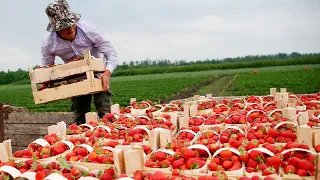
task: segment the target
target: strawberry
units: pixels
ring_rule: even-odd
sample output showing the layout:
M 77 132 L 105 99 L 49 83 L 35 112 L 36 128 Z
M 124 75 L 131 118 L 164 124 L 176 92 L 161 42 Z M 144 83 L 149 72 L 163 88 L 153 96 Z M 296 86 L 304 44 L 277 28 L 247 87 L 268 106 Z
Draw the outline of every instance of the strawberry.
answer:
M 70 171 L 71 175 L 74 177 L 78 177 L 79 179 L 81 172 L 79 170 L 74 167 L 72 167 Z
M 219 166 L 214 162 L 212 162 L 208 164 L 208 168 L 212 171 L 216 171 L 217 170 L 217 166 Z
M 267 169 L 267 165 L 265 164 L 259 164 L 258 168 L 262 171 L 265 171 L 263 170 Z
M 245 177 L 240 177 L 239 180 L 251 180 L 251 178 Z
M 113 179 L 112 175 L 109 174 L 111 173 L 105 172 L 101 175 L 100 180 L 112 180 Z
M 179 170 L 175 169 L 172 171 L 172 176 L 179 176 L 180 174 Z
M 142 172 L 142 171 L 137 170 L 137 171 L 134 172 L 133 178 L 136 179 L 141 179 L 142 180 L 144 176 Z
M 52 150 L 52 154 L 53 156 L 61 154 L 64 152 L 65 152 L 65 150 L 63 146 L 65 145 L 63 144 L 59 144 L 55 146 L 54 146 Z
M 276 172 L 276 170 L 272 167 L 268 167 L 270 168 L 265 169 L 262 173 L 263 176 L 267 176 L 273 174 L 277 173 Z
M 281 164 L 281 160 L 279 156 L 274 156 L 270 157 L 267 157 L 265 161 L 267 165 L 273 167 L 277 170 L 278 170 Z
M 255 160 L 251 159 L 249 159 L 247 163 L 247 167 L 254 168 L 255 169 L 258 165 L 258 164 Z
M 268 132 L 268 136 L 275 138 L 279 136 L 279 132 L 277 130 L 273 129 L 269 129 Z
M 155 180 L 166 180 L 167 179 L 164 173 L 160 171 L 156 171 L 152 176 L 152 178 L 150 179 Z
M 268 176 L 263 179 L 264 180 L 275 180 L 275 179 L 269 176 Z
M 183 154 L 184 159 L 187 160 L 191 158 L 195 158 L 196 157 L 196 153 L 192 150 L 190 149 L 186 149 L 184 153 Z
M 297 175 L 302 176 L 308 176 L 309 175 L 307 171 L 302 169 L 298 169 L 296 172 Z
M 319 144 L 315 146 L 315 149 L 317 153 L 320 153 L 320 144 Z
M 180 159 L 176 160 L 172 163 L 172 168 L 175 169 L 180 169 L 180 168 L 184 163 L 184 161 Z
M 42 148 L 40 154 L 41 155 L 45 154 L 50 156 L 51 154 L 51 148 L 48 146 L 46 146 Z
M 304 149 L 309 150 L 309 146 L 304 144 L 299 144 L 298 148 L 300 148 Z
M 22 151 L 18 151 L 14 152 L 14 157 L 21 157 L 22 155 Z
M 153 158 L 155 161 L 161 161 L 165 159 L 166 157 L 166 153 L 161 151 L 158 151 L 154 153 Z
M 274 144 L 275 143 L 275 139 L 272 137 L 268 137 L 266 141 L 271 144 Z
M 296 168 L 294 166 L 290 165 L 289 165 L 284 168 L 284 172 L 287 174 L 294 174 L 296 172 Z
M 264 158 L 263 153 L 257 150 L 254 150 L 250 152 L 249 157 L 254 160 L 259 162 L 263 161 Z
M 98 156 L 98 154 L 93 151 L 90 153 L 89 153 L 88 157 L 88 161 L 91 162 L 93 162 L 97 160 Z
M 42 180 L 47 176 L 45 172 L 43 171 L 38 171 L 37 173 L 36 171 L 36 175 L 35 179 L 38 180 Z
M 298 161 L 299 163 L 300 159 L 296 157 L 291 157 L 288 162 L 288 165 L 291 165 L 297 167 Z
M 308 171 L 313 171 L 315 168 L 315 166 L 310 162 L 306 160 L 300 160 L 297 165 L 298 170 L 300 169 Z
M 233 163 L 240 162 L 240 160 L 239 156 L 232 156 L 231 159 L 232 164 Z
M 231 168 L 233 165 L 234 164 L 230 161 L 224 161 L 222 164 L 223 168 L 227 170 Z
M 186 167 L 188 169 L 196 169 L 200 168 L 200 166 L 196 158 L 191 158 L 187 160 Z
M 221 159 L 225 161 L 230 159 L 232 156 L 232 152 L 229 150 L 224 150 L 220 152 L 220 157 L 223 158 Z
M 240 151 L 240 156 L 239 157 L 241 161 L 246 162 L 248 161 L 249 157 L 249 155 L 247 151 L 243 150 Z
M 86 148 L 82 147 L 80 148 L 76 148 L 79 149 L 77 153 L 79 155 L 83 156 L 84 157 L 88 155 L 88 152 Z

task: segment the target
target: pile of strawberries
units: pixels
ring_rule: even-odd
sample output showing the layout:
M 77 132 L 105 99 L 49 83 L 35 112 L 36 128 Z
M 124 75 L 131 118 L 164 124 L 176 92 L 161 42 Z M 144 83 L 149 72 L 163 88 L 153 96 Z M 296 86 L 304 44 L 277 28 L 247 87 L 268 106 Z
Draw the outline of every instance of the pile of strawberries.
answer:
M 30 158 L 35 160 L 48 158 L 51 157 L 59 155 L 63 153 L 68 150 L 69 150 L 69 146 L 65 144 L 60 141 L 59 142 L 56 134 L 52 134 L 51 135 L 47 135 L 44 139 L 48 142 L 50 146 L 46 145 L 47 146 L 43 146 L 39 144 L 35 143 L 31 143 L 27 148 L 28 149 L 20 150 L 19 150 L 13 153 L 14 157 L 19 158 Z
M 276 110 L 276 104 L 270 96 L 261 97 L 251 96 L 244 99 L 223 99 L 219 101 L 211 100 L 198 104 L 198 111 L 212 109 L 213 113 L 204 115 L 198 114 L 187 119 L 189 127 L 178 129 L 179 124 L 171 122 L 172 112 L 182 113 L 183 103 L 178 101 L 168 105 L 158 105 L 150 101 L 135 102 L 121 111 L 127 113 L 134 109 L 145 109 L 149 108 L 147 114 L 140 116 L 134 116 L 126 114 L 117 115 L 109 113 L 97 122 L 92 122 L 79 126 L 72 124 L 67 129 L 67 139 L 75 146 L 72 150 L 55 134 L 48 135 L 43 138 L 47 143 L 44 147 L 36 143 L 31 143 L 27 149 L 14 152 L 16 159 L 25 158 L 25 163 L 16 163 L 10 162 L 0 163 L 0 167 L 6 165 L 12 166 L 23 172 L 36 171 L 38 179 L 42 179 L 52 173 L 57 171 L 68 179 L 77 179 L 84 176 L 92 176 L 101 179 L 115 179 L 127 176 L 125 175 L 114 176 L 113 169 L 106 169 L 98 173 L 84 172 L 72 166 L 70 162 L 84 163 L 107 164 L 112 166 L 114 162 L 112 149 L 119 145 L 129 145 L 136 144 L 141 145 L 146 155 L 144 165 L 152 173 L 144 173 L 137 171 L 131 176 L 135 179 L 197 179 L 201 180 L 212 179 L 228 179 L 228 175 L 239 171 L 239 176 L 245 173 L 251 177 L 236 177 L 243 180 L 250 179 L 262 179 L 272 180 L 271 176 L 283 177 L 294 175 L 306 177 L 315 176 L 316 172 L 315 160 L 316 156 L 313 151 L 320 152 L 320 144 L 316 144 L 313 148 L 306 145 L 297 143 L 297 125 L 284 118 L 282 110 Z M 165 149 L 152 151 L 149 145 L 149 132 L 157 128 L 168 129 L 173 133 L 172 141 L 166 145 Z M 307 109 L 319 109 L 318 104 L 320 93 L 312 95 L 295 96 L 301 105 L 306 105 Z M 313 128 L 320 124 L 319 117 L 320 111 L 309 111 L 312 115 L 309 120 L 308 125 Z M 54 156 L 57 164 L 51 163 L 45 166 L 34 160 L 49 158 Z M 193 173 L 204 169 L 208 170 L 207 175 L 197 176 L 188 176 L 185 172 Z M 163 110 L 160 117 L 153 117 L 152 112 Z M 11 176 L 4 172 L 0 172 L 0 178 Z M 172 173 L 165 172 L 172 169 Z
M 242 161 L 239 156 L 230 150 L 228 149 L 224 150 L 223 150 L 217 155 L 219 156 L 214 157 L 208 165 L 209 170 L 212 171 L 233 171 L 238 170 L 242 168 Z

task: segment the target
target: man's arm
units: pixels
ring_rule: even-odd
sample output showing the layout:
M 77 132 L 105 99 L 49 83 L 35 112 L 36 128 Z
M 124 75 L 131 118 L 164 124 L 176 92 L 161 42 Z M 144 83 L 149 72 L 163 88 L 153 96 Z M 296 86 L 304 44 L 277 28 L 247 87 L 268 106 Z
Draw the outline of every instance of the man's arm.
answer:
M 109 86 L 110 80 L 111 75 L 118 65 L 118 59 L 117 54 L 109 41 L 105 40 L 101 34 L 100 33 L 96 31 L 91 31 L 93 32 L 88 33 L 88 35 L 92 42 L 94 47 L 98 48 L 98 51 L 103 54 L 104 58 L 105 67 L 106 69 L 104 73 L 100 77 L 102 80 L 104 88 L 104 91 L 108 91 L 109 90 Z
M 48 51 L 47 47 L 43 46 L 41 48 L 42 59 L 41 57 L 42 61 L 42 65 L 45 66 L 54 65 L 55 61 L 55 56 Z
M 99 32 L 95 32 L 91 31 L 93 32 L 88 33 L 89 37 L 90 38 L 92 42 L 94 47 L 98 48 L 99 52 L 103 54 L 104 58 L 104 61 L 106 69 L 110 71 L 112 74 L 118 65 L 118 59 L 117 54 L 109 41 L 104 38 Z

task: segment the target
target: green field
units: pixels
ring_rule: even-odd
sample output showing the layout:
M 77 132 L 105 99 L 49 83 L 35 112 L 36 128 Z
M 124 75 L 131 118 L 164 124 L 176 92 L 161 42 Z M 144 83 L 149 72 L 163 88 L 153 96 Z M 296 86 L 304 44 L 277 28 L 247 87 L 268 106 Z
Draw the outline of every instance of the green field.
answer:
M 147 99 L 156 100 L 165 99 L 189 87 L 198 87 L 198 84 L 211 78 L 221 79 L 221 77 L 239 74 L 235 81 L 230 84 L 223 95 L 239 95 L 262 94 L 268 94 L 270 87 L 278 87 L 276 88 L 286 87 L 291 91 L 295 93 L 310 93 L 320 91 L 320 65 L 309 65 L 311 70 L 305 70 L 306 65 L 294 65 L 290 66 L 284 66 L 257 68 L 234 69 L 224 70 L 217 70 L 193 72 L 186 72 L 162 74 L 146 75 L 128 76 L 112 77 L 111 84 L 113 96 L 112 103 L 118 103 L 123 106 L 128 105 L 130 97 L 135 97 L 138 101 Z M 70 111 L 71 104 L 70 100 L 65 100 L 53 103 L 49 103 L 45 105 L 34 105 L 31 91 L 31 87 L 29 84 L 21 85 L 6 85 L 0 86 L 0 102 L 4 103 L 9 102 L 13 105 L 26 107 L 31 111 L 37 112 L 50 111 Z M 209 91 L 212 86 L 213 91 L 216 85 L 212 84 L 210 88 L 206 88 L 206 91 Z M 259 74 L 253 74 L 252 70 L 259 70 Z M 225 82 L 226 86 L 229 82 Z

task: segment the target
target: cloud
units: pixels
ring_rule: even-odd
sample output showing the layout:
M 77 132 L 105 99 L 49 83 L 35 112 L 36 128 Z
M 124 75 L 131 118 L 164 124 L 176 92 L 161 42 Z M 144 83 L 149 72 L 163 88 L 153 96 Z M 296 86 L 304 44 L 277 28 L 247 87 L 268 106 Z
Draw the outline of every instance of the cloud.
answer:
M 4 46 L 0 46 L 1 61 L 0 62 L 0 71 L 7 71 L 8 69 L 12 70 L 16 70 L 19 68 L 26 70 L 28 69 L 29 65 L 34 65 L 38 62 L 37 61 L 33 59 L 31 55 L 26 52 L 25 52 L 22 50 L 14 47 Z
M 269 54 L 281 52 L 289 53 L 295 51 L 303 53 L 320 52 L 320 38 L 320 0 L 303 1 L 299 0 L 240 0 L 165 0 L 159 1 L 141 0 L 137 1 L 125 0 L 110 1 L 98 0 L 94 2 L 83 0 L 67 0 L 74 11 L 82 14 L 82 18 L 95 24 L 98 28 L 113 45 L 118 53 L 120 63 L 146 59 L 195 60 L 210 58 L 219 58 L 241 56 L 251 54 Z M 1 66 L 0 70 L 27 68 L 28 64 L 39 64 L 41 60 L 40 50 L 41 42 L 46 34 L 45 30 L 48 20 L 44 12 L 46 5 L 54 0 L 32 1 L 23 1 L 14 0 L 10 1 L 3 1 L 0 7 L 0 21 L 4 23 L 0 30 L 0 53 L 5 53 L 5 59 L 0 59 Z M 15 16 L 12 16 L 12 9 L 15 9 Z

